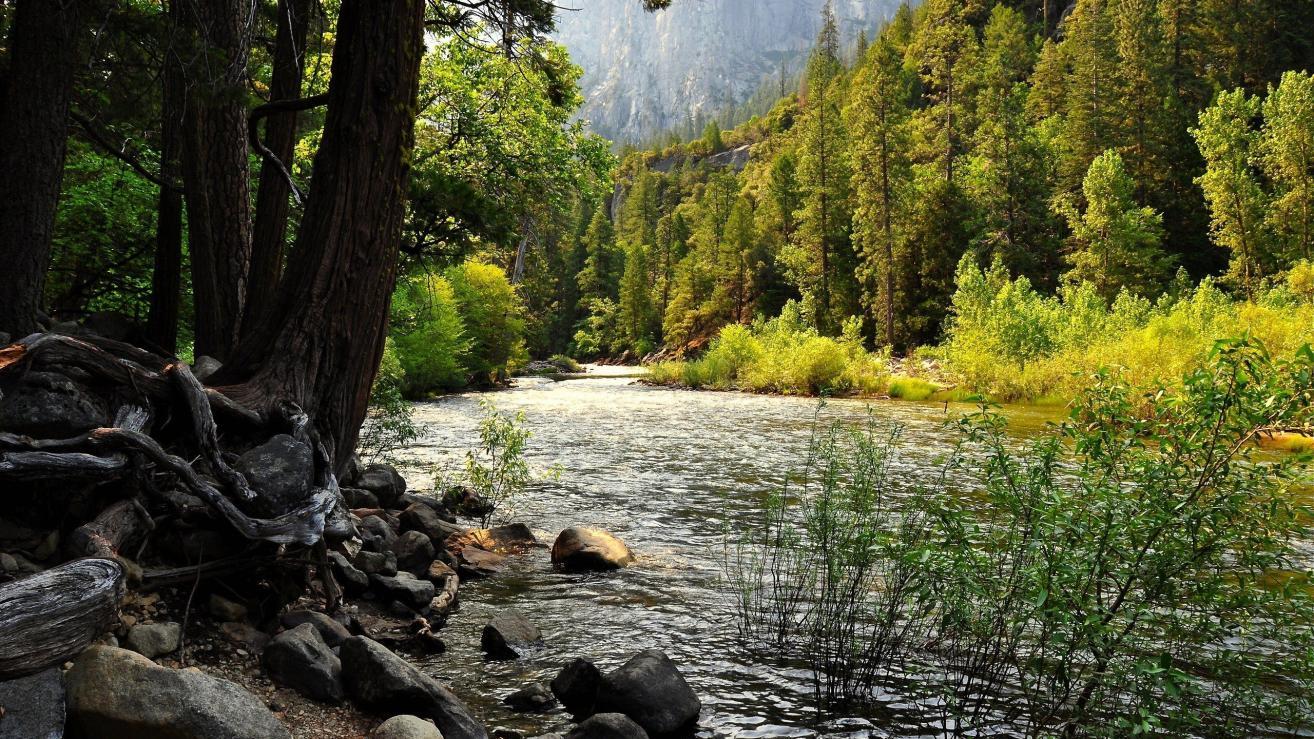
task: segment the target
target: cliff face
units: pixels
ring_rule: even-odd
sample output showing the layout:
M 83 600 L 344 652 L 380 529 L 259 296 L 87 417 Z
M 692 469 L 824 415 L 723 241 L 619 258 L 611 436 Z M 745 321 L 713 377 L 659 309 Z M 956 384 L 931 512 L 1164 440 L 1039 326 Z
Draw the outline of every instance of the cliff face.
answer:
M 619 142 L 638 142 L 666 130 L 686 126 L 724 114 L 745 101 L 770 80 L 778 80 L 782 63 L 791 77 L 800 70 L 817 34 L 823 0 L 676 0 L 668 10 L 646 14 L 639 0 L 579 0 L 562 5 L 580 10 L 559 10 L 557 39 L 568 47 L 574 60 L 586 71 L 582 82 L 587 101 L 582 114 L 598 133 Z M 845 45 L 851 45 L 860 29 L 875 29 L 897 9 L 898 0 L 836 0 L 836 11 Z

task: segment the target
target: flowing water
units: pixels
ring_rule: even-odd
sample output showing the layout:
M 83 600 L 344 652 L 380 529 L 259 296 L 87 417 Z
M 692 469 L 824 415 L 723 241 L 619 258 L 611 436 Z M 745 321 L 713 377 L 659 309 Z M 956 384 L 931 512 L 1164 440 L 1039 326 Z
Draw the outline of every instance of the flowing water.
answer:
M 918 736 L 919 705 L 889 695 L 879 730 L 860 721 L 821 721 L 810 708 L 812 684 L 806 671 L 763 664 L 738 646 L 733 606 L 721 589 L 726 531 L 744 520 L 805 456 L 815 418 L 864 420 L 870 411 L 880 420 L 905 427 L 893 475 L 901 484 L 934 483 L 956 436 L 944 423 L 969 407 L 889 401 L 830 400 L 820 412 L 816 400 L 727 393 L 691 392 L 642 385 L 602 367 L 598 376 L 569 380 L 524 379 L 505 392 L 453 396 L 416 406 L 425 435 L 408 453 L 427 465 L 456 469 L 477 439 L 481 399 L 492 400 L 500 411 L 524 411 L 526 427 L 534 433 L 526 456 L 539 470 L 561 465 L 559 480 L 537 484 L 516 502 L 509 518 L 531 524 L 548 541 L 571 524 L 600 527 L 623 538 L 639 558 L 635 565 L 615 573 L 583 576 L 554 572 L 545 548 L 511 557 L 505 572 L 493 579 L 462 583 L 461 606 L 443 632 L 449 651 L 423 665 L 471 703 L 490 726 L 512 729 L 530 736 L 569 728 L 567 714 L 517 715 L 499 705 L 503 696 L 534 682 L 548 682 L 565 662 L 578 655 L 594 660 L 605 672 L 644 648 L 661 648 L 674 659 L 704 703 L 700 735 L 725 737 Z M 523 612 L 544 631 L 546 648 L 514 662 L 485 662 L 478 646 L 482 626 L 496 613 L 511 606 Z M 1010 425 L 1019 438 L 1033 434 L 1054 416 L 1046 410 L 1009 409 Z M 432 487 L 431 475 L 416 469 L 407 473 L 412 488 Z

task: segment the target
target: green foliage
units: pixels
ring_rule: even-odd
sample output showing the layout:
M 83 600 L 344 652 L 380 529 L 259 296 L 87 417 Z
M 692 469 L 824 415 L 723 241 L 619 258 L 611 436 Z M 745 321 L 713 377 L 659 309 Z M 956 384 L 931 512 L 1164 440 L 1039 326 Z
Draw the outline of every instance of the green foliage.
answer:
M 497 410 L 492 402 L 485 399 L 480 401 L 480 408 L 484 414 L 480 427 L 478 449 L 467 451 L 463 472 L 459 479 L 443 477 L 436 481 L 436 489 L 447 490 L 457 485 L 464 485 L 486 503 L 480 525 L 487 527 L 499 510 L 506 510 L 536 477 L 524 457 L 526 446 L 533 433 L 525 429 L 523 411 L 512 415 Z
M 395 462 L 394 453 L 408 446 L 419 437 L 420 430 L 413 420 L 412 405 L 406 400 L 405 387 L 405 372 L 392 339 L 386 339 L 384 354 L 371 391 L 368 415 L 361 429 L 357 452 L 361 459 L 368 461 L 380 461 Z
M 392 300 L 390 345 L 395 349 L 396 359 L 402 372 L 401 387 L 405 397 L 416 398 L 438 391 L 450 391 L 463 387 L 469 382 L 470 372 L 466 367 L 472 345 L 450 281 L 443 276 L 424 273 L 400 280 Z
M 1140 392 L 1111 373 L 1102 373 L 1074 405 L 1070 418 L 1019 452 L 999 416 L 988 407 L 959 421 L 963 444 L 933 489 L 906 491 L 888 465 L 898 451 L 898 429 L 819 427 L 810 454 L 784 489 L 768 498 L 756 523 L 741 532 L 726 561 L 743 637 L 764 651 L 811 664 L 822 709 L 849 711 L 877 689 L 907 691 L 924 698 L 929 721 L 955 736 L 1004 731 L 1024 737 L 1153 735 L 1242 737 L 1277 727 L 1298 728 L 1314 713 L 1314 616 L 1309 574 L 1298 544 L 1309 535 L 1308 513 L 1292 502 L 1292 490 L 1308 457 L 1254 458 L 1254 441 L 1264 429 L 1308 422 L 1314 405 L 1314 353 L 1306 346 L 1288 360 L 1274 360 L 1257 342 L 1225 341 L 1174 386 Z
M 450 268 L 445 273 L 469 340 L 469 347 L 463 363 L 474 385 L 502 383 L 517 366 L 528 361 L 523 339 L 524 332 L 523 303 L 502 268 L 476 261 L 468 261 Z

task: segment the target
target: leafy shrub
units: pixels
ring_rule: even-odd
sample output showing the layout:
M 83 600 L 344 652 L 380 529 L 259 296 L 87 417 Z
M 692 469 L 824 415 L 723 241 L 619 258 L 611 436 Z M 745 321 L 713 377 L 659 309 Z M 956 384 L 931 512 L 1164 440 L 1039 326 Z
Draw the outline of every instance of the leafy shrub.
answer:
M 406 397 L 417 398 L 433 392 L 454 390 L 466 386 L 469 375 L 465 365 L 471 345 L 451 284 L 444 276 L 421 274 L 401 281 L 394 293 L 391 314 L 391 341 L 404 376 L 401 386 Z
M 378 373 L 372 387 L 368 415 L 361 429 L 357 452 L 363 460 L 393 461 L 393 453 L 414 441 L 419 435 L 419 427 L 414 423 L 412 406 L 404 397 L 405 374 L 391 337 L 385 341 L 385 349 Z
M 526 446 L 533 433 L 524 428 L 524 413 L 519 411 L 513 415 L 498 410 L 491 401 L 484 399 L 479 402 L 484 415 L 480 428 L 480 441 L 478 449 L 467 451 L 464 469 L 459 478 L 440 477 L 436 482 L 436 489 L 445 491 L 463 484 L 484 502 L 481 525 L 487 527 L 498 511 L 513 503 L 537 477 L 524 457 Z M 556 477 L 560 470 L 555 468 L 547 473 L 545 477 Z
M 469 340 L 469 349 L 463 362 L 473 384 L 486 385 L 503 382 L 515 367 L 528 361 L 524 340 L 525 325 L 521 298 L 501 268 L 477 261 L 468 261 L 448 269 L 445 274 L 449 282 Z

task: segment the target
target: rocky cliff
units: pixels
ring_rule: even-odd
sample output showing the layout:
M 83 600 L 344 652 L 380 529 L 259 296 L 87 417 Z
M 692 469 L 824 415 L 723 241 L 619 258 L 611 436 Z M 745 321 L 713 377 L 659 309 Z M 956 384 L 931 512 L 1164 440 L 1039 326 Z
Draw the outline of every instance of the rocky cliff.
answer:
M 788 78 L 798 73 L 818 31 L 823 0 L 677 0 L 669 10 L 646 14 L 638 0 L 577 0 L 559 11 L 557 39 L 566 45 L 576 62 L 585 69 L 583 84 L 587 100 L 583 115 L 598 133 L 619 142 L 640 142 L 669 129 L 696 128 L 710 118 L 722 117 L 779 76 L 783 64 Z M 897 9 L 898 0 L 836 0 L 836 11 L 845 45 L 852 44 L 861 29 L 875 29 Z

